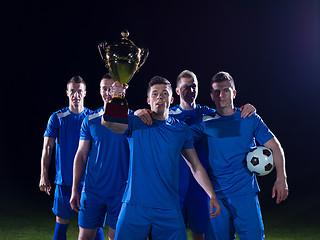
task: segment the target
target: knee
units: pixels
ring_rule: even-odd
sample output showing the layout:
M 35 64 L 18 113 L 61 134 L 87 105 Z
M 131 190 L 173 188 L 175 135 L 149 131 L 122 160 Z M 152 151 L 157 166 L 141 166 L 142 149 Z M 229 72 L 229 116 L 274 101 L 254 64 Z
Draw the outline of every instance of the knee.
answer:
M 56 222 L 60 223 L 61 224 L 69 224 L 69 219 L 64 219 L 57 216 L 56 217 Z
M 115 229 L 109 227 L 108 235 L 109 239 L 113 240 L 115 237 Z
M 79 233 L 78 240 L 93 240 L 96 233 L 97 229 L 86 229 L 79 227 Z

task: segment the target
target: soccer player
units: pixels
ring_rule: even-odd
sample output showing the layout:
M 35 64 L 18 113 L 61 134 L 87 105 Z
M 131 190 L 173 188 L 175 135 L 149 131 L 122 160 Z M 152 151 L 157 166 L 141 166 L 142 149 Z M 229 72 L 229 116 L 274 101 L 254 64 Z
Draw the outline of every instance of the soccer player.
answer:
M 190 228 L 194 240 L 203 240 L 207 227 L 207 216 L 208 212 L 207 201 L 207 195 L 198 183 L 197 183 L 192 175 L 188 166 L 182 157 L 180 157 L 179 172 L 179 182 L 180 204 L 181 209 L 186 227 Z M 189 126 L 200 123 L 202 119 L 203 114 L 215 113 L 215 109 L 210 108 L 196 104 L 196 100 L 198 93 L 198 81 L 196 75 L 192 72 L 188 70 L 183 70 L 178 76 L 176 82 L 176 92 L 180 99 L 180 104 L 175 106 L 170 109 L 169 114 L 171 116 L 185 122 Z M 202 139 L 193 143 L 200 161 L 205 168 L 207 164 L 207 154 L 206 141 Z M 253 106 L 249 104 L 239 108 L 245 110 L 241 112 L 241 117 L 251 116 L 255 110 Z M 135 114 L 145 121 L 151 124 L 152 120 L 148 112 L 146 115 L 146 110 L 142 109 L 141 110 L 137 110 Z
M 109 239 L 114 239 L 116 224 L 122 203 L 121 201 L 126 185 L 128 175 L 129 161 L 129 148 L 126 136 L 116 134 L 107 128 L 101 125 L 101 119 L 105 109 L 102 107 L 95 113 L 88 115 L 83 122 L 81 129 L 79 147 L 76 154 L 74 162 L 74 168 L 72 194 L 70 201 L 72 208 L 79 213 L 79 239 L 93 239 L 99 226 L 103 226 L 106 217 L 106 223 L 109 227 L 108 235 Z M 106 73 L 100 82 L 100 95 L 106 104 L 111 98 L 109 90 L 114 81 L 110 75 Z M 82 191 L 80 201 L 79 185 L 86 169 L 86 173 L 85 182 Z
M 211 97 L 216 107 L 217 112 L 203 117 L 203 121 L 197 127 L 193 126 L 196 137 L 206 136 L 208 142 L 209 156 L 207 171 L 217 195 L 221 207 L 221 214 L 216 218 L 210 220 L 209 228 L 205 238 L 209 239 L 215 239 L 220 240 L 235 239 L 235 233 L 236 231 L 240 239 L 264 239 L 264 229 L 258 197 L 259 189 L 255 175 L 246 168 L 244 162 L 247 152 L 256 146 L 255 141 L 264 146 L 269 148 L 273 151 L 273 155 L 276 168 L 277 178 L 273 187 L 272 196 L 279 203 L 287 198 L 288 194 L 287 178 L 285 168 L 284 152 L 279 142 L 275 136 L 268 128 L 261 118 L 255 112 L 251 117 L 245 118 L 241 118 L 241 114 L 239 109 L 235 107 L 233 101 L 236 96 L 234 80 L 228 72 L 219 72 L 212 79 L 210 84 L 211 88 Z
M 39 186 L 40 190 L 50 195 L 51 185 L 49 178 L 49 167 L 53 148 L 56 144 L 56 152 L 55 163 L 56 169 L 55 184 L 56 184 L 53 208 L 53 212 L 56 216 L 56 224 L 53 239 L 66 239 L 66 234 L 70 219 L 74 213 L 70 206 L 69 202 L 71 194 L 73 163 L 74 157 L 78 147 L 80 132 L 80 126 L 85 116 L 90 113 L 90 110 L 84 107 L 84 99 L 86 95 L 86 82 L 79 76 L 73 76 L 67 83 L 67 88 L 66 93 L 69 99 L 69 106 L 52 114 L 49 120 L 44 136 L 44 140 L 41 161 L 41 174 Z
M 123 198 L 123 202 L 116 229 L 116 239 L 120 240 L 141 239 L 145 239 L 150 235 L 153 240 L 160 239 L 187 239 L 185 226 L 180 209 L 179 202 L 179 157 L 181 152 L 185 157 L 195 178 L 204 189 L 210 198 L 210 217 L 215 217 L 219 215 L 220 207 L 216 199 L 215 194 L 205 170 L 201 164 L 194 149 L 191 130 L 186 124 L 169 116 L 169 109 L 170 105 L 173 101 L 171 83 L 164 78 L 156 76 L 150 80 L 147 95 L 147 101 L 150 106 L 152 113 L 152 125 L 148 125 L 142 122 L 138 116 L 128 116 L 128 124 L 120 123 L 114 118 L 105 115 L 102 124 L 119 134 L 124 134 L 129 137 L 130 155 L 130 161 L 128 181 L 125 193 Z M 122 93 L 123 89 L 121 83 L 114 83 L 114 92 Z

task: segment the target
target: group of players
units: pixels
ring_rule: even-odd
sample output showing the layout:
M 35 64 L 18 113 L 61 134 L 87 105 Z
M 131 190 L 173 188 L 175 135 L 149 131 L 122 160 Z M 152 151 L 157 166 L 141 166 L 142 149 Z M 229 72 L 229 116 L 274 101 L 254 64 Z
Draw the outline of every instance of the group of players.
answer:
M 236 93 L 234 81 L 230 74 L 223 72 L 217 73 L 210 82 L 210 96 L 217 110 L 196 104 L 198 89 L 197 77 L 193 72 L 186 70 L 179 74 L 176 83 L 176 92 L 180 99 L 180 105 L 170 108 L 173 98 L 173 90 L 169 81 L 164 78 L 157 76 L 151 79 L 148 86 L 147 100 L 151 110 L 142 109 L 135 112 L 128 111 L 128 123 L 104 115 L 104 110 L 111 97 L 111 93 L 125 93 L 125 87 L 119 83 L 115 83 L 109 74 L 104 75 L 100 83 L 100 93 L 105 105 L 94 112 L 84 107 L 84 98 L 86 94 L 86 84 L 80 76 L 74 77 L 67 82 L 67 95 L 69 99 L 69 106 L 52 114 L 45 132 L 41 163 L 40 190 L 50 194 L 51 186 L 48 174 L 52 150 L 56 144 L 56 183 L 53 211 L 56 216 L 56 225 L 53 239 L 65 239 L 69 221 L 75 211 L 78 212 L 79 239 L 104 239 L 102 227 L 105 223 L 109 226 L 108 239 L 187 239 L 186 227 L 191 229 L 193 239 L 235 239 L 235 232 L 242 239 L 264 239 L 264 230 L 258 196 L 259 189 L 255 176 L 245 168 L 243 161 L 247 152 L 254 147 L 256 141 L 272 150 L 277 173 L 271 196 L 279 203 L 287 198 L 288 191 L 283 150 L 279 142 L 256 113 L 250 103 L 239 109 L 233 103 Z

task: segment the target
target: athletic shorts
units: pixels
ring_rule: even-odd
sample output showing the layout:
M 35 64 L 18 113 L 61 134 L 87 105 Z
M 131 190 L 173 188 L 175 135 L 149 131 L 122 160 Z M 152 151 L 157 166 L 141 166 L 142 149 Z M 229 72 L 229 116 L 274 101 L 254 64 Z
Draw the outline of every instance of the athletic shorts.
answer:
M 82 192 L 81 196 L 80 205 L 81 203 L 80 211 L 78 217 L 78 223 L 80 227 L 87 229 L 94 229 L 98 227 L 102 227 L 106 224 L 111 228 L 115 229 L 122 203 L 122 195 L 117 196 L 110 198 L 101 198 L 99 199 L 91 194 L 86 192 Z
M 187 240 L 187 236 L 185 227 L 180 209 L 178 207 L 175 209 L 157 209 L 129 204 L 123 202 L 117 225 L 116 230 L 115 240 L 128 240 L 147 239 L 150 233 L 152 240 Z
M 206 235 L 206 239 L 214 239 L 219 240 L 232 239 L 236 239 L 235 234 L 236 231 L 240 239 L 264 239 L 264 229 L 261 212 L 260 206 L 257 194 L 247 194 L 243 195 L 229 198 L 218 199 L 221 206 L 220 216 L 210 219 L 210 223 Z
M 185 224 L 186 227 L 191 229 L 193 233 L 201 234 L 205 233 L 207 228 L 208 219 L 208 215 L 209 211 L 207 203 L 208 196 L 207 195 L 204 191 L 197 191 L 193 192 L 189 192 L 180 194 L 180 205 Z
M 72 188 L 71 186 L 61 185 L 56 185 L 54 199 L 53 207 L 52 210 L 54 214 L 60 218 L 65 219 L 69 219 L 74 215 L 75 211 L 71 209 L 70 200 Z M 79 187 L 79 188 L 81 192 L 82 187 L 83 186 Z

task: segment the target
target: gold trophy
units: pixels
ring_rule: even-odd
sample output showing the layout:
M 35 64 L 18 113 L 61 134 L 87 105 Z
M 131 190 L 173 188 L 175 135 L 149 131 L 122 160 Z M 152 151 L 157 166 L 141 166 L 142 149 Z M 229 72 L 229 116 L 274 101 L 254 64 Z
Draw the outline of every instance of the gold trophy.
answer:
M 119 82 L 122 84 L 127 84 L 131 80 L 134 75 L 141 67 L 145 62 L 147 58 L 149 53 L 148 49 L 142 48 L 137 47 L 132 41 L 128 39 L 129 33 L 127 30 L 121 32 L 122 38 L 114 43 L 113 45 L 109 45 L 105 42 L 100 43 L 98 46 L 99 52 L 101 56 L 105 63 L 105 65 L 114 80 Z M 104 116 L 111 116 L 115 118 L 123 118 L 127 119 L 128 104 L 126 100 L 123 95 L 113 95 L 111 99 L 105 108 L 105 112 Z

